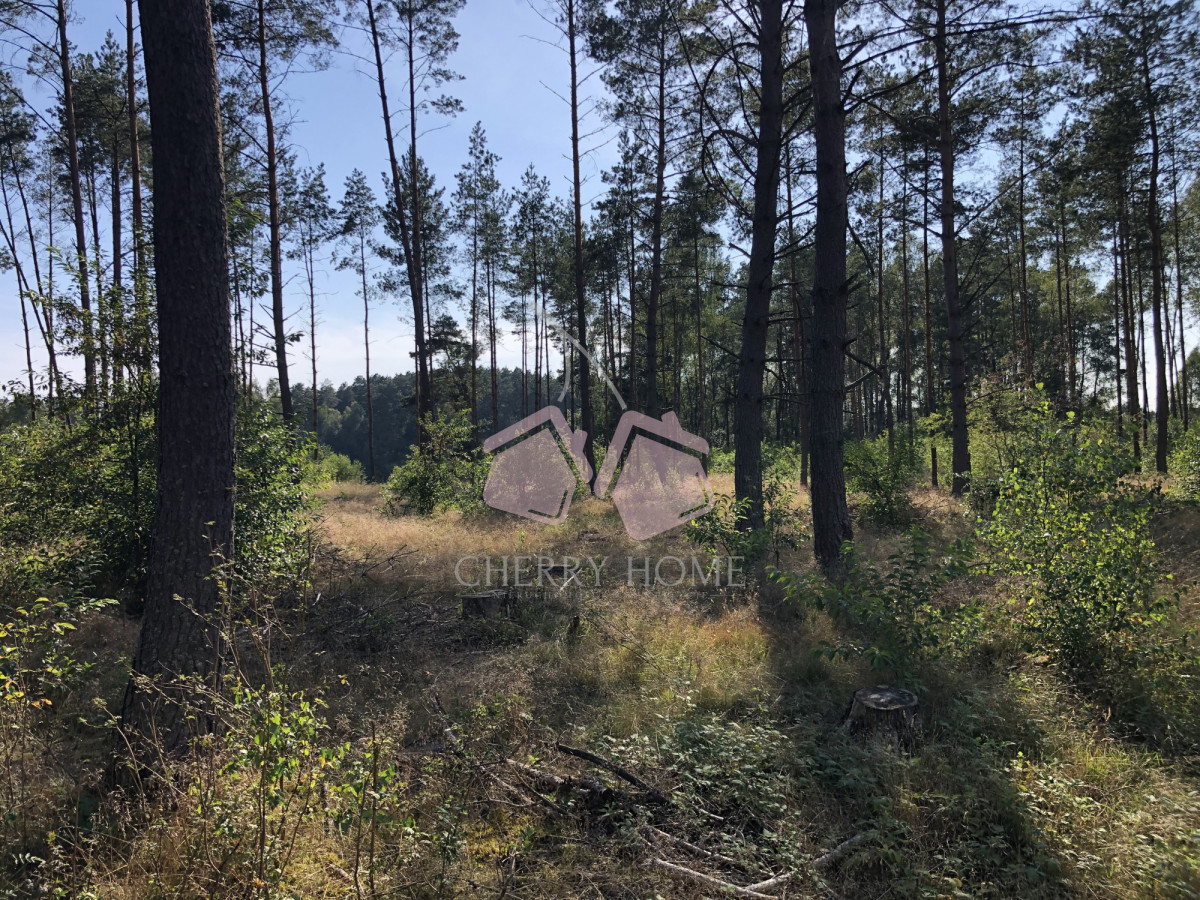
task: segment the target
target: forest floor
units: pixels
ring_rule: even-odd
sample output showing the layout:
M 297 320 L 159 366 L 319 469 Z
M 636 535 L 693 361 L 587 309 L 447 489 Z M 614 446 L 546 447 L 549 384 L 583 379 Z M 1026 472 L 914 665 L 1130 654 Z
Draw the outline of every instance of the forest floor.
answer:
M 821 643 L 838 641 L 830 618 L 789 608 L 779 587 L 750 572 L 747 587 L 643 587 L 642 560 L 699 556 L 679 530 L 638 545 L 626 537 L 612 507 L 589 498 L 573 506 L 568 523 L 551 529 L 509 518 L 385 517 L 377 488 L 353 484 L 324 491 L 319 530 L 330 546 L 321 573 L 327 591 L 306 609 L 314 621 L 298 631 L 292 684 L 339 684 L 326 696 L 340 732 L 359 739 L 373 728 L 391 728 L 408 766 L 455 749 L 442 729 L 452 722 L 468 762 L 424 788 L 455 809 L 455 845 L 425 882 L 436 893 L 539 897 L 695 897 L 722 893 L 653 859 L 744 887 L 788 870 L 796 877 L 768 893 L 797 897 L 1200 897 L 1200 759 L 1172 746 L 1169 733 L 1149 740 L 1119 725 L 1108 702 L 1002 638 L 986 637 L 969 667 L 928 665 L 908 680 L 920 693 L 922 711 L 917 746 L 897 748 L 895 739 L 855 740 L 839 727 L 853 690 L 881 679 L 863 660 L 814 656 Z M 599 586 L 531 592 L 509 616 L 462 618 L 455 569 L 468 581 L 483 568 L 475 559 L 530 556 L 609 558 Z M 544 772 L 598 778 L 619 792 L 604 799 L 559 796 L 569 813 L 517 804 L 474 766 L 482 762 L 510 786 L 535 783 L 505 758 Z M 1156 520 L 1156 540 L 1177 585 L 1200 578 L 1200 514 L 1181 506 Z M 912 517 L 941 545 L 970 531 L 969 514 L 941 491 L 914 491 Z M 560 743 L 614 757 L 655 789 L 682 799 L 663 807 L 609 772 L 553 749 Z M 856 539 L 860 556 L 881 565 L 901 545 L 902 536 L 858 525 Z M 950 590 L 1003 605 L 1000 586 L 979 575 L 951 585 Z M 811 549 L 804 545 L 776 559 L 782 570 L 810 569 Z M 859 834 L 866 836 L 834 865 L 804 865 Z M 646 830 L 651 827 L 728 858 L 721 860 Z
M 508 517 L 387 517 L 378 485 L 341 484 L 321 491 L 316 526 L 321 539 L 311 596 L 277 604 L 283 627 L 268 644 L 290 690 L 324 696 L 330 746 L 346 742 L 366 763 L 376 805 L 356 819 L 295 827 L 279 897 L 693 898 L 730 895 L 805 898 L 1200 898 L 1200 756 L 1166 729 L 1150 735 L 1125 726 L 1103 691 L 1068 680 L 1046 658 L 1028 655 L 1005 633 L 983 633 L 968 660 L 929 662 L 904 679 L 920 696 L 921 714 L 912 739 L 852 735 L 841 727 L 853 690 L 897 676 L 857 658 L 813 652 L 847 639 L 825 613 L 796 610 L 779 587 L 752 570 L 744 588 L 706 584 L 645 588 L 641 560 L 699 556 L 680 529 L 645 543 L 629 540 L 611 506 L 589 498 L 574 504 L 567 524 L 549 528 Z M 599 585 L 524 591 L 513 609 L 494 616 L 463 617 L 456 569 L 469 582 L 487 558 L 607 556 Z M 1163 565 L 1178 585 L 1200 581 L 1200 511 L 1172 506 L 1154 523 Z M 971 530 L 971 514 L 940 490 L 914 490 L 912 516 L 940 547 Z M 101 880 L 100 897 L 193 896 L 165 890 L 145 848 Z M 976 573 L 942 588 L 945 601 L 982 600 L 1004 617 L 1002 585 Z M 881 566 L 902 545 L 903 535 L 855 525 L 860 556 Z M 79 636 L 116 652 L 135 635 L 108 618 L 107 633 Z M 778 557 L 781 570 L 809 571 L 812 547 L 805 544 Z M 634 780 L 556 748 L 559 744 L 594 752 Z M 1183 603 L 1193 618 L 1199 609 L 1194 591 Z M 728 492 L 730 477 L 717 475 L 715 487 Z

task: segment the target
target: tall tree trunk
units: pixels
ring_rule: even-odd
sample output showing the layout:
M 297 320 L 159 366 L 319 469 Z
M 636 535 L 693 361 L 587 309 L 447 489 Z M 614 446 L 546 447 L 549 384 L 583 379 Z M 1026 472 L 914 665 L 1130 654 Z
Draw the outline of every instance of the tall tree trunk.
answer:
M 474 202 L 472 241 L 472 272 L 470 317 L 471 339 L 470 384 L 471 419 L 474 433 L 478 436 L 478 320 L 479 316 L 478 277 L 479 250 L 478 245 L 479 226 L 478 205 L 477 195 Z M 474 189 L 477 193 L 478 187 L 477 181 Z
M 417 113 L 416 60 L 414 7 L 409 4 L 406 19 L 408 35 L 406 46 L 407 55 L 410 128 L 410 163 L 411 251 L 409 255 L 409 281 L 414 313 L 414 330 L 417 372 L 417 408 L 419 420 L 423 422 L 434 409 L 425 326 L 425 312 L 426 292 L 423 263 L 423 233 L 417 145 Z
M 126 0 L 126 84 L 130 155 L 131 207 L 134 257 L 133 276 L 134 304 L 133 332 L 140 343 L 135 356 L 139 372 L 144 377 L 150 366 L 148 340 L 149 318 L 149 287 L 147 273 L 140 156 L 138 101 L 137 96 L 133 15 L 134 0 Z
M 947 0 L 938 0 L 935 38 L 938 90 L 938 142 L 942 181 L 941 200 L 941 236 L 949 354 L 949 368 L 951 403 L 952 464 L 952 495 L 961 496 L 969 481 L 971 465 L 967 421 L 967 382 L 964 332 L 959 292 L 955 214 L 954 153 L 951 111 L 951 91 L 948 55 L 946 13 Z
M 1180 403 L 1184 432 L 1189 429 L 1190 401 L 1187 368 L 1186 333 L 1184 328 L 1183 307 L 1183 267 L 1180 246 L 1180 221 L 1178 191 L 1178 176 L 1174 137 L 1172 135 L 1171 150 L 1172 172 L 1173 236 L 1175 271 L 1175 294 L 1177 321 L 1180 349 Z
M 1129 260 L 1129 231 L 1123 197 L 1120 205 L 1119 244 L 1120 282 L 1122 319 L 1125 350 L 1125 365 L 1127 408 L 1133 439 L 1134 455 L 1139 465 L 1141 460 L 1140 427 L 1141 415 L 1138 398 L 1138 359 L 1132 309 L 1132 291 Z
M 877 267 L 877 310 L 879 343 L 879 367 L 882 397 L 884 408 L 884 423 L 888 434 L 889 452 L 894 451 L 894 418 L 890 369 L 890 348 L 888 336 L 884 270 L 885 262 L 884 227 L 886 161 L 884 155 L 881 135 L 879 194 L 879 213 L 877 227 L 878 256 Z
M 287 361 L 287 340 L 284 312 L 282 267 L 282 244 L 278 187 L 278 160 L 270 92 L 267 47 L 265 0 L 257 0 L 259 65 L 258 70 L 266 140 L 266 158 L 268 198 L 269 250 L 271 275 L 272 319 L 277 375 L 283 418 L 290 423 L 294 416 Z
M 125 696 L 121 715 L 129 732 L 157 741 L 167 753 L 185 752 L 194 733 L 205 734 L 211 727 L 202 710 L 205 695 L 182 678 L 198 679 L 214 690 L 221 666 L 215 615 L 221 591 L 215 569 L 233 553 L 235 389 L 231 354 L 226 215 L 215 51 L 208 3 L 202 0 L 140 0 L 146 74 L 150 103 L 155 193 L 154 239 L 160 351 L 158 495 L 149 561 L 145 612 L 131 680 Z M 159 680 L 156 691 L 144 689 L 137 676 Z
M 574 219 L 574 284 L 575 292 L 576 338 L 581 346 L 587 347 L 587 314 L 584 281 L 584 264 L 580 158 L 577 52 L 578 30 L 576 0 L 567 0 L 568 49 L 570 61 L 570 97 Z M 594 438 L 594 421 L 591 397 L 589 364 L 586 358 L 580 353 L 577 390 L 581 416 L 580 428 L 585 432 L 583 453 L 590 467 L 595 471 Z
M 125 352 L 125 327 L 123 310 L 122 259 L 122 223 L 121 172 L 118 142 L 114 133 L 111 149 L 110 204 L 111 208 L 112 272 L 112 289 L 109 301 L 110 310 L 109 315 L 111 334 L 112 376 L 114 387 L 118 392 L 122 384 Z
M 315 301 L 315 268 L 314 249 L 310 241 L 315 240 L 311 232 L 307 237 L 304 255 L 310 303 L 310 345 L 312 392 L 312 421 L 314 445 L 313 449 L 314 459 L 319 457 L 319 440 L 320 442 L 318 411 L 318 380 Z
M 823 570 L 836 577 L 842 573 L 842 547 L 853 535 L 846 499 L 844 468 L 844 444 L 845 364 L 848 288 L 846 273 L 846 244 L 848 223 L 845 145 L 845 111 L 841 92 L 842 64 L 838 51 L 836 28 L 837 0 L 806 0 L 804 12 L 808 36 L 813 96 L 817 194 L 814 248 L 811 391 L 811 496 L 813 516 L 814 553 Z
M 1074 325 L 1074 314 L 1071 293 L 1070 253 L 1065 208 L 1065 203 L 1060 201 L 1060 225 L 1062 234 L 1063 266 L 1063 276 L 1068 362 L 1069 397 L 1072 405 L 1078 406 L 1077 373 L 1078 366 Z
M 777 209 L 782 143 L 783 102 L 782 17 L 783 0 L 762 0 L 758 5 L 758 46 L 761 83 L 755 168 L 751 247 L 747 270 L 747 295 L 742 331 L 734 422 L 735 470 L 735 494 L 738 500 L 748 502 L 747 526 L 761 528 L 765 520 L 762 489 L 763 393 L 778 213 Z
M 365 252 L 366 246 L 365 235 L 360 232 L 360 268 L 362 276 L 362 287 L 364 307 L 364 334 L 365 380 L 368 435 L 368 472 L 370 481 L 374 481 L 376 476 L 375 467 L 373 432 L 373 405 L 371 380 L 369 327 L 369 298 Z
M 935 379 L 933 360 L 932 335 L 932 301 L 929 244 L 929 176 L 930 162 L 927 147 L 924 162 L 923 185 L 922 254 L 923 265 L 924 313 L 924 344 L 926 389 L 925 396 L 926 415 L 932 415 L 936 409 L 936 403 L 934 391 Z M 930 460 L 931 486 L 935 488 L 939 486 L 937 449 L 934 432 L 930 432 Z
M 85 224 L 77 133 L 73 96 L 73 79 L 70 60 L 70 46 L 67 34 L 67 18 L 64 0 L 57 0 L 57 25 L 63 93 L 62 98 L 65 122 L 69 177 L 71 185 L 72 205 L 75 230 L 77 278 L 83 322 L 83 346 L 85 373 L 85 387 L 90 405 L 95 403 L 96 382 L 95 355 L 93 336 L 92 310 L 88 282 L 88 264 L 86 250 Z
M 647 392 L 645 409 L 648 415 L 657 418 L 660 412 L 658 388 L 658 363 L 659 357 L 658 318 L 662 294 L 663 218 L 666 160 L 666 96 L 665 87 L 666 71 L 664 30 L 660 28 L 658 38 L 658 54 L 655 165 L 655 179 L 651 223 L 651 278 L 647 309 L 646 330 Z
M 428 371 L 424 366 L 424 334 L 423 309 L 420 293 L 421 277 L 419 259 L 414 258 L 414 236 L 410 228 L 408 207 L 396 149 L 387 96 L 381 44 L 375 12 L 375 0 L 365 0 L 376 68 L 376 74 L 389 158 L 390 173 L 393 192 L 393 203 L 401 236 L 401 244 L 412 297 L 417 355 L 416 399 L 418 444 L 423 443 L 425 435 L 423 422 L 429 400 Z
M 495 275 L 493 265 L 493 260 L 489 257 L 485 262 L 485 288 L 488 300 L 488 325 L 491 394 L 492 420 L 492 432 L 496 433 L 500 429 L 499 410 L 497 344 L 497 318 L 495 288 Z
M 1168 460 L 1169 394 L 1163 334 L 1164 307 L 1163 284 L 1164 260 L 1162 226 L 1158 198 L 1158 177 L 1160 165 L 1160 146 L 1154 94 L 1148 58 L 1142 57 L 1143 76 L 1149 119 L 1151 158 L 1147 216 L 1151 248 L 1151 293 L 1152 323 L 1156 376 L 1156 402 L 1155 406 L 1156 434 L 1155 462 L 1157 471 L 1166 475 Z

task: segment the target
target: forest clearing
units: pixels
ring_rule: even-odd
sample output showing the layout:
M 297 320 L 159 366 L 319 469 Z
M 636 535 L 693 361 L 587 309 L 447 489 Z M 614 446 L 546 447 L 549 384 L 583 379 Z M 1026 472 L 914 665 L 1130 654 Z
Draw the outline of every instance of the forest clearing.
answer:
M 0 0 L 0 824 L 0 900 L 369 900 L 456 897 L 819 900 L 1191 900 L 1200 898 L 1200 216 L 1200 16 L 1188 0 L 525 0 Z

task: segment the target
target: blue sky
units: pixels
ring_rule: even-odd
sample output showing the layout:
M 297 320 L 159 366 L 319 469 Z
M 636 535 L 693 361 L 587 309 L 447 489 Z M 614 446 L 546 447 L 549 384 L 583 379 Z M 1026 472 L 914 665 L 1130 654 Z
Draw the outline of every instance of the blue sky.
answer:
M 466 158 L 469 131 L 477 120 L 483 123 L 491 149 L 501 157 L 497 172 L 504 187 L 514 187 L 530 163 L 551 180 L 553 192 L 565 197 L 570 195 L 570 122 L 568 106 L 544 85 L 566 95 L 569 64 L 564 50 L 551 45 L 560 36 L 523 0 L 470 0 L 455 22 L 462 39 L 450 65 L 464 77 L 447 88 L 464 103 L 465 111 L 450 121 L 423 120 L 418 150 L 449 197 L 454 188 L 454 176 Z M 362 73 L 363 63 L 337 52 L 327 70 L 294 72 L 283 86 L 295 118 L 289 139 L 301 165 L 324 163 L 332 202 L 340 200 L 345 178 L 356 167 L 364 172 L 378 193 L 388 164 L 375 77 Z M 341 384 L 362 372 L 361 300 L 356 294 L 355 276 L 326 264 L 318 283 L 320 315 L 317 328 L 319 378 Z M 379 301 L 372 309 L 372 368 L 386 375 L 411 369 L 412 325 L 400 319 L 407 296 Z M 125 4 L 120 0 L 77 1 L 70 38 L 81 51 L 97 49 L 110 28 L 123 44 Z M 24 354 L 14 275 L 0 273 L 0 382 L 22 375 Z M 595 135 L 584 146 L 592 149 L 582 164 L 585 203 L 603 189 L 599 173 L 617 159 L 613 144 L 605 144 L 608 135 Z M 306 308 L 306 289 L 296 268 L 285 259 L 285 299 L 289 312 Z M 307 338 L 289 354 L 294 379 L 308 380 Z M 389 93 L 394 115 L 405 86 L 398 58 L 389 69 Z M 359 33 L 346 33 L 347 49 L 360 54 L 368 49 Z M 515 340 L 501 354 L 502 365 L 519 361 Z M 593 96 L 604 89 L 597 74 L 584 85 L 584 94 Z M 48 106 L 54 99 L 29 87 L 30 99 Z M 601 124 L 596 113 L 580 128 L 585 134 Z M 407 141 L 406 118 L 400 117 L 398 140 Z M 293 328 L 307 330 L 307 312 L 295 319 Z

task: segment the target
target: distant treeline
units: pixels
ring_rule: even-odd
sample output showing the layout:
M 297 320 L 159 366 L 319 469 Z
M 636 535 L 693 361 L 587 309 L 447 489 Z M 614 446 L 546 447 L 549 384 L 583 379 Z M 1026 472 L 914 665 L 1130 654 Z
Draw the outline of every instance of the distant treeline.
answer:
M 416 443 L 415 382 L 413 372 L 391 376 L 371 375 L 371 395 L 374 417 L 375 480 L 385 480 L 395 466 L 405 461 Z M 365 472 L 370 472 L 367 417 L 366 380 L 361 376 L 336 388 L 327 380 L 317 394 L 318 439 L 322 444 L 361 463 Z M 497 372 L 497 394 L 501 429 L 535 411 L 532 373 L 523 374 L 520 369 L 500 368 Z M 297 424 L 303 433 L 312 434 L 312 389 L 304 385 L 293 385 Z M 493 433 L 490 390 L 480 390 L 476 412 L 479 440 Z M 447 414 L 470 408 L 469 396 L 465 391 L 457 402 L 445 405 L 441 412 Z M 480 386 L 491 385 L 491 369 L 479 369 Z M 561 386 L 559 378 L 550 381 L 550 399 L 557 399 Z M 569 393 L 565 399 L 565 409 L 570 418 L 572 397 Z

